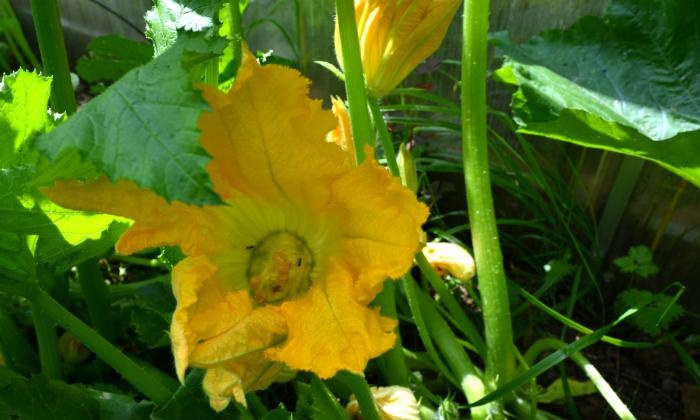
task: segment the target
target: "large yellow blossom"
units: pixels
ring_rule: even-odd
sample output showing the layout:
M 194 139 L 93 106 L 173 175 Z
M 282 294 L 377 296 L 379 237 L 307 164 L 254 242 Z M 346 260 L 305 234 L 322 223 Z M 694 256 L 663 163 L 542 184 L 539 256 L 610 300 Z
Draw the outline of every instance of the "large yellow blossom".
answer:
M 213 158 L 207 167 L 213 186 L 226 205 L 201 207 L 167 201 L 129 181 L 65 181 L 45 190 L 48 196 L 64 206 L 110 213 L 134 219 L 134 224 L 117 242 L 117 251 L 126 255 L 150 246 L 179 245 L 187 257 L 172 270 L 172 285 L 177 304 L 170 329 L 177 376 L 182 380 L 189 365 L 207 369 L 203 384 L 213 408 L 223 410 L 232 398 L 244 403 L 244 393 L 287 378 L 292 370 L 308 370 L 326 379 L 342 369 L 361 374 L 368 360 L 393 347 L 395 320 L 380 316 L 378 308 L 367 308 L 387 278 L 397 278 L 408 270 L 418 246 L 421 225 L 427 217 L 427 209 L 371 158 L 358 167 L 351 156 L 324 138 L 337 125 L 332 113 L 307 97 L 308 83 L 297 71 L 272 65 L 262 67 L 247 53 L 233 88 L 227 94 L 205 86 L 203 92 L 212 109 L 200 118 L 201 143 Z
M 425 59 L 436 51 L 445 36 L 450 23 L 461 3 L 461 0 L 355 0 L 355 13 L 362 60 L 368 90 L 374 97 L 381 97 L 392 90 Z M 335 40 L 336 54 L 341 65 L 339 32 L 336 24 Z

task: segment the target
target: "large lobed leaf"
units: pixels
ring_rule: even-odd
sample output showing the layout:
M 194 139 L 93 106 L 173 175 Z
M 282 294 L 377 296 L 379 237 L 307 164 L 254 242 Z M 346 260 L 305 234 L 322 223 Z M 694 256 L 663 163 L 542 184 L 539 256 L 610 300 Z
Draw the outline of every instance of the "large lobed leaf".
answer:
M 156 57 L 175 44 L 178 37 L 178 30 L 182 30 L 198 32 L 209 31 L 215 26 L 215 20 L 222 2 L 218 0 L 155 0 L 153 8 L 148 11 L 145 16 L 146 24 L 146 35 L 153 41 Z
M 98 37 L 91 40 L 87 47 L 88 53 L 79 59 L 76 65 L 76 71 L 80 78 L 90 83 L 114 82 L 129 71 L 150 61 L 153 56 L 153 46 L 147 42 L 135 41 L 119 35 L 110 34 Z M 95 91 L 94 87 L 91 91 Z
M 208 108 L 199 91 L 192 86 L 188 69 L 218 54 L 224 46 L 218 42 L 209 42 L 201 36 L 181 34 L 174 46 L 148 64 L 131 71 L 54 130 L 38 139 L 38 148 L 54 160 L 70 156 L 69 150 L 77 150 L 83 158 L 89 161 L 112 180 L 127 179 L 135 181 L 139 186 L 151 189 L 167 199 L 196 204 L 220 204 L 205 170 L 209 157 L 199 143 L 199 131 L 197 127 L 199 114 Z
M 47 112 L 47 108 L 50 91 L 50 79 L 31 72 L 21 71 L 8 76 L 3 76 L 0 86 L 0 168 L 5 168 L 14 164 L 20 165 L 30 158 L 25 143 L 37 134 L 48 130 L 54 122 Z
M 695 6 L 695 0 L 613 0 L 605 17 L 585 17 L 568 30 L 547 31 L 522 45 L 516 45 L 503 34 L 497 34 L 494 39 L 498 52 L 506 57 L 503 67 L 495 75 L 502 81 L 520 86 L 513 97 L 512 108 L 522 132 L 545 136 L 586 146 L 601 148 L 653 160 L 700 186 L 700 71 L 700 8 Z
M 50 380 L 42 375 L 35 376 L 30 379 L 25 378 L 5 368 L 0 367 L 0 418 L 30 420 L 45 418 L 60 420 L 80 419 L 85 420 L 147 420 L 154 407 L 153 403 L 142 401 L 137 403 L 130 396 L 89 389 L 81 385 L 70 385 L 61 381 Z
M 84 212 L 64 209 L 48 200 L 37 191 L 38 179 L 46 174 L 39 174 L 37 167 L 38 154 L 32 152 L 31 143 L 36 136 L 51 129 L 54 124 L 53 118 L 47 111 L 51 80 L 32 73 L 21 71 L 3 78 L 3 87 L 0 93 L 0 187 L 0 274 L 13 278 L 22 279 L 27 277 L 31 267 L 39 263 L 50 264 L 60 271 L 66 270 L 71 266 L 92 257 L 100 255 L 110 248 L 128 224 L 112 216 L 88 214 Z M 53 174 L 59 175 L 60 171 L 54 170 Z M 67 172 L 74 171 L 66 167 Z

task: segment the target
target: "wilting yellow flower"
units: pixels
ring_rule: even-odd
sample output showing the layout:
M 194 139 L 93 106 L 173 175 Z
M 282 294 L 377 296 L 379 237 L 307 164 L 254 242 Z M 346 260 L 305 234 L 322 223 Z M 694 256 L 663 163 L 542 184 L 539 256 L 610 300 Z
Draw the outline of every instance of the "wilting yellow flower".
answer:
M 371 387 L 371 392 L 378 409 L 381 420 L 420 420 L 419 404 L 410 389 L 400 386 L 391 386 L 389 387 Z M 346 408 L 352 420 L 359 420 L 363 418 L 360 413 L 360 407 L 353 395 Z
M 117 251 L 125 255 L 148 247 L 178 244 L 187 257 L 173 269 L 172 284 L 177 303 L 170 329 L 177 376 L 182 380 L 188 366 L 207 369 L 203 384 L 214 409 L 224 409 L 232 397 L 244 404 L 244 392 L 265 388 L 273 381 L 288 379 L 290 370 L 308 370 L 328 379 L 341 369 L 361 374 L 369 360 L 394 346 L 396 321 L 380 316 L 378 308 L 366 307 L 381 289 L 385 278 L 397 278 L 409 270 L 428 209 L 371 158 L 358 167 L 351 156 L 324 138 L 337 124 L 332 114 L 307 97 L 309 82 L 295 70 L 273 65 L 261 67 L 247 52 L 233 88 L 226 94 L 209 87 L 201 88 L 212 109 L 200 118 L 201 143 L 212 157 L 207 169 L 215 189 L 226 205 L 200 207 L 168 201 L 125 180 L 114 183 L 104 180 L 62 182 L 44 191 L 63 206 L 118 214 L 136 221 L 117 243 Z
M 453 277 L 462 281 L 467 281 L 474 277 L 475 273 L 475 263 L 473 258 L 469 252 L 461 246 L 450 242 L 430 242 L 425 245 L 422 251 L 428 261 L 435 269 L 439 275 L 443 276 L 449 273 Z
M 392 90 L 425 59 L 436 51 L 442 41 L 453 18 L 461 3 L 461 0 L 355 0 L 355 13 L 363 65 L 368 90 L 374 97 L 381 97 Z M 340 41 L 336 23 L 335 40 L 337 61 L 342 65 Z

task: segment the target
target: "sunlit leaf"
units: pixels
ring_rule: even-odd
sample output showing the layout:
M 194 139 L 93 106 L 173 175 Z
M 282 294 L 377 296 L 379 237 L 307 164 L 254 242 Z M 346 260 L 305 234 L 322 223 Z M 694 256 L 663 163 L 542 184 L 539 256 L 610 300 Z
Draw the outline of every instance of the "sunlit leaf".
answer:
M 494 38 L 499 54 L 506 56 L 505 64 L 497 73 L 497 79 L 520 87 L 513 97 L 512 108 L 521 132 L 545 136 L 586 146 L 615 151 L 652 160 L 694 183 L 700 185 L 700 103 L 700 72 L 700 16 L 694 0 L 669 0 L 661 2 L 649 0 L 614 0 L 604 17 L 585 17 L 568 30 L 547 31 L 522 45 L 516 45 L 501 33 Z
M 199 114 L 208 108 L 200 92 L 193 87 L 187 69 L 214 55 L 224 47 L 219 43 L 209 43 L 201 37 L 190 35 L 181 35 L 176 44 L 165 53 L 147 64 L 130 72 L 54 130 L 38 139 L 38 147 L 52 159 L 66 159 L 72 150 L 77 149 L 83 158 L 92 163 L 112 180 L 126 178 L 134 181 L 140 186 L 152 189 L 164 198 L 198 204 L 213 204 L 221 202 L 212 189 L 210 180 L 205 170 L 209 157 L 199 143 L 199 132 L 197 125 Z
M 48 183 L 53 175 L 60 176 L 63 170 L 73 174 L 73 169 L 68 166 L 52 168 L 52 176 L 40 175 L 37 166 L 38 154 L 33 153 L 32 144 L 36 136 L 51 129 L 55 121 L 48 111 L 47 106 L 51 80 L 29 72 L 21 71 L 3 79 L 3 87 L 0 93 L 0 191 L 0 235 L 3 239 L 0 248 L 0 272 L 10 278 L 26 278 L 30 268 L 38 263 L 52 264 L 60 272 L 81 261 L 104 253 L 112 246 L 121 232 L 127 227 L 127 223 L 112 216 L 90 214 L 61 208 L 44 197 L 37 190 L 37 179 L 43 177 Z M 32 252 L 27 248 L 27 236 L 33 237 L 34 246 Z
M 4 168 L 12 164 L 26 163 L 28 157 L 24 156 L 27 152 L 26 143 L 36 135 L 49 129 L 53 123 L 53 119 L 47 111 L 48 101 L 50 93 L 51 79 L 32 72 L 20 71 L 8 76 L 3 76 L 0 86 L 0 168 Z
M 193 31 L 197 32 L 206 31 L 214 27 L 216 17 L 222 0 L 155 0 L 153 8 L 148 11 L 145 16 L 146 24 L 146 36 L 152 40 L 155 47 L 155 56 L 159 55 L 175 44 L 178 30 Z

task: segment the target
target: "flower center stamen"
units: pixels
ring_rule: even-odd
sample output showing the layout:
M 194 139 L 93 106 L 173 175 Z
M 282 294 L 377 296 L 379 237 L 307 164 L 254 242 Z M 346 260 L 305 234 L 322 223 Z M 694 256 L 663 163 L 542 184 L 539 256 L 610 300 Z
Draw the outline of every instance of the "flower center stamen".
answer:
M 295 234 L 287 232 L 274 232 L 264 238 L 251 249 L 247 273 L 251 295 L 260 304 L 272 303 L 301 294 L 309 288 L 311 282 L 310 275 L 314 264 L 313 255 L 304 240 Z

